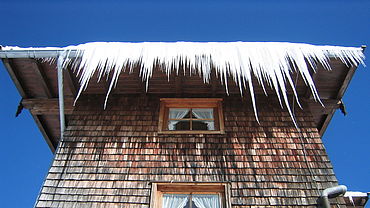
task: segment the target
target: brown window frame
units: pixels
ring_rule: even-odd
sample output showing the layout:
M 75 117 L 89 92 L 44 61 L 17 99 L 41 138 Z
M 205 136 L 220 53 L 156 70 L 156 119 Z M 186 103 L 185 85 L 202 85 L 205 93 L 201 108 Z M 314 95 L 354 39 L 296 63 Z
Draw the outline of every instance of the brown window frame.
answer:
M 151 191 L 150 208 L 162 208 L 163 204 L 162 205 L 163 199 L 163 194 L 218 194 L 221 199 L 221 208 L 231 208 L 230 193 L 231 193 L 230 188 L 230 184 L 228 183 L 217 182 L 211 183 L 200 182 L 196 183 L 188 183 L 186 182 L 178 183 L 153 182 L 151 185 Z
M 158 133 L 161 134 L 224 134 L 224 120 L 222 108 L 222 98 L 160 98 L 160 107 L 158 127 Z M 168 113 L 170 108 L 187 108 L 191 109 L 196 108 L 214 108 L 214 121 L 217 128 L 216 130 L 168 130 L 167 127 L 169 118 Z M 186 120 L 190 120 L 190 122 L 196 120 L 202 120 L 200 119 L 183 119 Z

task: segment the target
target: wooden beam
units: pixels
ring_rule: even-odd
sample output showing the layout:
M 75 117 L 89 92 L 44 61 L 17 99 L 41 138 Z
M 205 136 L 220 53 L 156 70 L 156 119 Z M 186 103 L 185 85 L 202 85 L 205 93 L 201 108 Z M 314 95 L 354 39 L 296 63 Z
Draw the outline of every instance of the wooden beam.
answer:
M 217 79 L 216 74 L 214 69 L 212 69 L 211 76 L 211 80 L 210 80 L 211 82 L 212 96 L 216 96 L 217 88 Z
M 184 74 L 186 70 L 185 67 L 186 66 L 180 65 L 179 70 L 178 68 L 177 74 L 173 75 L 175 76 L 175 91 L 176 97 L 182 97 L 183 93 L 183 86 L 182 86 L 183 84 Z
M 22 98 L 27 98 L 28 96 L 24 90 L 23 85 L 21 81 L 18 77 L 13 65 L 12 61 L 9 59 L 2 59 L 4 65 L 10 76 Z
M 322 102 L 324 106 L 322 106 L 319 102 L 312 99 L 302 99 L 303 101 L 307 103 L 312 113 L 317 114 L 317 113 L 324 114 L 330 114 L 333 110 L 335 111 L 338 107 L 339 109 L 340 100 L 336 99 L 321 99 L 321 103 Z
M 179 74 L 175 76 L 175 92 L 177 97 L 182 97 L 183 90 L 182 89 L 183 75 L 182 77 L 181 71 Z
M 348 87 L 351 80 L 354 74 L 357 67 L 353 66 L 351 66 L 348 71 L 346 76 L 341 87 L 340 88 L 336 97 L 339 99 L 341 99 L 343 96 L 345 92 Z
M 134 74 L 133 74 L 136 78 L 137 85 L 139 86 L 139 92 L 141 96 L 145 96 L 147 92 L 146 85 L 145 81 L 144 83 L 141 77 L 140 76 L 140 66 L 136 66 L 133 70 L 134 70 Z M 149 88 L 149 85 L 148 86 Z
M 311 77 L 314 83 L 316 84 L 315 82 L 318 72 L 317 64 L 316 62 L 315 69 L 312 69 L 310 72 Z M 307 86 L 306 91 L 304 97 L 308 99 L 311 99 L 312 97 L 312 93 L 309 86 Z
M 3 63 L 11 78 L 23 99 L 22 101 L 22 105 L 26 104 L 27 106 L 27 101 L 31 100 L 33 99 L 27 99 L 28 96 L 24 90 L 23 85 L 20 79 L 18 78 L 17 73 L 11 60 L 9 59 L 2 59 Z M 31 113 L 32 116 L 35 122 L 44 138 L 52 152 L 55 152 L 56 148 L 53 143 L 51 136 L 44 127 L 45 127 L 45 125 L 42 121 L 41 117 L 42 116 Z M 56 112 L 59 113 L 59 111 Z
M 78 90 L 78 86 L 77 81 L 73 73 L 69 67 L 68 67 L 64 70 L 64 74 L 65 80 L 69 88 L 71 93 L 74 98 L 77 96 Z
M 59 115 L 59 105 L 58 100 L 57 98 L 47 99 L 40 98 L 36 98 L 34 99 L 23 99 L 22 104 L 25 108 L 30 110 L 31 114 L 36 115 Z M 73 99 L 71 98 L 65 98 L 65 114 L 68 115 L 72 113 L 74 108 L 73 103 Z
M 51 86 L 48 81 L 47 76 L 46 78 L 45 72 L 40 62 L 34 59 L 32 61 L 33 65 L 34 63 L 35 73 L 36 73 L 38 78 L 39 78 L 39 83 L 40 83 L 45 94 L 47 98 L 51 98 L 54 97 L 52 92 L 51 90 Z
M 344 80 L 342 85 L 339 90 L 336 97 L 338 101 L 342 98 L 345 92 L 348 87 L 351 80 L 354 74 L 357 67 L 355 66 L 351 66 L 348 70 L 347 74 Z M 334 110 L 330 111 L 324 120 L 324 121 L 321 127 L 319 127 L 319 132 L 322 137 L 324 134 L 331 120 L 334 115 L 336 109 L 332 109 Z

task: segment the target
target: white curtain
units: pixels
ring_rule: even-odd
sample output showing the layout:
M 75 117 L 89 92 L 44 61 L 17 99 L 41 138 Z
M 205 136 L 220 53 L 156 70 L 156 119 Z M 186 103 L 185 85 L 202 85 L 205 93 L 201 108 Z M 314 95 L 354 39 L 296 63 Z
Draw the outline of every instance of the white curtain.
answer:
M 191 110 L 189 109 L 172 108 L 170 108 L 169 111 L 169 118 L 172 119 L 181 119 L 185 117 L 188 113 Z M 173 121 L 169 121 L 168 125 L 168 129 L 171 130 L 175 130 L 175 125 L 180 121 L 175 121 L 171 120 Z
M 210 109 L 192 109 L 192 113 L 196 118 L 201 119 L 213 119 L 213 110 L 212 108 Z M 214 123 L 214 121 L 201 121 L 207 124 L 208 131 L 209 130 L 215 130 Z
M 192 196 L 192 200 L 198 208 L 220 208 L 220 200 L 219 195 L 214 194 L 210 195 L 203 194 L 199 195 L 195 195 L 197 194 L 193 195 Z
M 183 194 L 164 194 L 163 197 L 163 207 L 161 208 L 181 208 L 185 207 L 189 198 L 189 195 Z

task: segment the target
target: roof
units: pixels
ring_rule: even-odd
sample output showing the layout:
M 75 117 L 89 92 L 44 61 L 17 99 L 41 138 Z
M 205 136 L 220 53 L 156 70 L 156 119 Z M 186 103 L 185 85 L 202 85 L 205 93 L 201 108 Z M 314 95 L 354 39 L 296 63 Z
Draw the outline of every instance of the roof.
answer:
M 364 207 L 366 204 L 370 196 L 370 192 L 366 193 L 362 192 L 359 192 L 347 191 L 344 196 L 345 202 L 346 202 L 348 206 L 354 207 L 359 206 Z
M 273 96 L 279 99 L 280 105 L 288 111 L 295 123 L 292 108 L 303 100 L 309 106 L 303 106 L 312 111 L 318 130 L 323 134 L 331 118 L 338 107 L 346 89 L 358 65 L 364 61 L 363 48 L 328 46 L 315 46 L 307 44 L 283 43 L 264 43 L 228 42 L 208 43 L 176 42 L 174 43 L 91 43 L 61 48 L 31 48 L 5 47 L 0 50 L 0 57 L 18 89 L 23 99 L 23 106 L 29 109 L 52 150 L 57 146 L 59 134 L 59 123 L 57 103 L 58 94 L 56 57 L 62 57 L 62 64 L 65 69 L 65 100 L 66 115 L 73 110 L 73 103 L 80 95 L 95 94 L 106 94 L 106 103 L 110 94 L 175 94 L 179 96 L 198 96 L 210 95 L 214 97 L 238 94 L 250 98 L 255 114 L 256 121 L 258 121 L 258 96 Z

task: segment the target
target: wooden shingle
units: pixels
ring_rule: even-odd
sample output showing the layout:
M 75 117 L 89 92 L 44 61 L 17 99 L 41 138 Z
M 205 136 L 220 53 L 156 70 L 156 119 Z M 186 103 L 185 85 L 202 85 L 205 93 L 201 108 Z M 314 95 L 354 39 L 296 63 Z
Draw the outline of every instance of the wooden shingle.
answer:
M 231 203 L 233 207 L 316 207 L 316 202 L 321 190 L 337 184 L 336 178 L 317 129 L 309 112 L 297 111 L 296 115 L 300 131 L 295 128 L 288 114 L 267 101 L 259 111 L 260 125 L 255 120 L 253 110 L 238 97 L 225 97 L 223 104 L 225 123 L 225 134 L 217 135 L 200 134 L 196 135 L 157 135 L 159 97 L 148 98 L 144 105 L 138 105 L 140 98 L 120 96 L 121 103 L 109 103 L 110 109 L 103 110 L 98 102 L 94 102 L 87 98 L 80 100 L 78 105 L 69 118 L 65 137 L 57 150 L 55 158 L 40 194 L 36 207 L 149 207 L 151 183 L 160 181 L 171 182 L 229 182 L 231 186 Z M 339 198 L 336 203 L 340 205 L 345 203 Z

